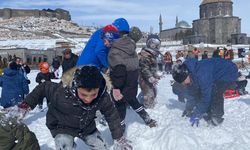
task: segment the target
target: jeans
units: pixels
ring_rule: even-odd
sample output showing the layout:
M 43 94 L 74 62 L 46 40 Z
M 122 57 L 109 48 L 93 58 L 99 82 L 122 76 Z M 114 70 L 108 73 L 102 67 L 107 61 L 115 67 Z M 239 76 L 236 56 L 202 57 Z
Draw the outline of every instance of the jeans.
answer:
M 92 150 L 107 150 L 107 148 L 106 144 L 101 137 L 101 135 L 99 131 L 97 129 L 94 133 L 87 136 L 86 136 L 82 139 L 88 147 Z M 73 150 L 74 148 L 74 137 L 70 135 L 66 134 L 58 134 L 57 136 L 56 134 L 55 140 L 56 150 Z

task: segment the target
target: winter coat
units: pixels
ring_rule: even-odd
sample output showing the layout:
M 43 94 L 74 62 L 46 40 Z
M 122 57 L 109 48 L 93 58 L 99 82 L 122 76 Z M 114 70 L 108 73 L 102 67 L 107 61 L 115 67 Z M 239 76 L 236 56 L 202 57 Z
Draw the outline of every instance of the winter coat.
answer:
M 122 132 L 120 124 L 120 119 L 118 113 L 111 100 L 109 95 L 106 90 L 106 84 L 103 78 L 103 84 L 99 91 L 97 98 L 93 100 L 92 104 L 85 104 L 77 97 L 75 91 L 77 90 L 71 86 L 73 77 L 64 75 L 62 81 L 66 83 L 60 83 L 46 82 L 39 85 L 26 97 L 24 101 L 28 103 L 31 108 L 34 109 L 41 99 L 40 97 L 44 98 L 45 96 L 48 101 L 48 110 L 46 118 L 46 124 L 54 138 L 58 134 L 68 134 L 74 137 L 84 138 L 85 136 L 93 133 L 96 129 L 95 119 L 96 111 L 99 110 L 103 113 L 108 123 L 113 139 L 118 139 L 122 136 Z
M 125 86 L 128 87 L 132 86 L 137 88 L 138 84 L 137 80 L 138 80 L 139 61 L 138 56 L 136 52 L 136 45 L 134 41 L 129 37 L 125 36 L 121 38 L 116 40 L 112 45 L 112 46 L 108 55 L 108 58 L 110 66 L 110 77 L 114 88 L 118 88 L 122 90 Z
M 193 86 L 198 90 L 195 90 L 195 92 L 199 91 L 201 95 L 201 100 L 197 105 L 196 111 L 201 114 L 205 113 L 207 111 L 210 104 L 212 95 L 213 85 L 216 81 L 223 81 L 229 83 L 236 81 L 239 75 L 238 74 L 238 70 L 236 64 L 235 64 L 231 61 L 220 58 L 211 58 L 198 61 L 196 59 L 192 58 L 193 59 L 188 59 L 183 63 L 187 65 L 189 71 L 190 71 L 193 83 Z
M 34 133 L 30 131 L 26 125 L 21 123 L 17 123 L 14 119 L 6 119 L 3 114 L 0 114 L 0 149 L 3 150 L 40 150 L 39 144 L 37 139 Z
M 63 73 L 64 73 L 74 67 L 75 67 L 78 59 L 78 56 L 73 53 L 71 53 L 71 55 L 70 59 L 65 59 L 65 57 L 62 63 L 62 65 Z
M 89 40 L 82 52 L 77 62 L 77 66 L 93 64 L 101 70 L 109 67 L 107 57 L 108 59 L 109 48 L 103 44 L 105 43 L 101 37 L 101 30 L 103 29 L 98 29 L 100 30 L 95 31 Z
M 157 71 L 157 56 L 154 51 L 155 50 L 152 50 L 148 48 L 143 48 L 141 52 L 139 54 L 139 62 L 140 74 L 140 78 L 147 82 L 150 77 L 153 77 L 158 78 L 157 73 L 156 75 Z
M 7 68 L 5 69 L 4 70 L 4 75 L 0 76 L 0 86 L 2 87 L 1 100 L 0 102 L 3 107 L 10 107 L 15 105 L 19 102 L 23 100 L 24 96 L 24 95 L 29 93 L 29 90 L 27 81 L 24 77 L 23 74 L 20 73 L 19 70 L 14 70 Z
M 52 72 L 47 73 L 45 74 L 41 72 L 39 72 L 36 77 L 36 82 L 40 84 L 46 81 L 51 81 L 51 79 L 55 79 L 56 78 L 54 73 Z
M 108 55 L 108 60 L 111 68 L 113 68 L 118 65 L 121 64 L 125 66 L 127 71 L 131 71 L 138 70 L 139 68 L 139 61 L 138 56 L 136 52 L 136 44 L 130 37 L 126 36 L 122 37 L 123 38 L 118 39 L 113 43 Z

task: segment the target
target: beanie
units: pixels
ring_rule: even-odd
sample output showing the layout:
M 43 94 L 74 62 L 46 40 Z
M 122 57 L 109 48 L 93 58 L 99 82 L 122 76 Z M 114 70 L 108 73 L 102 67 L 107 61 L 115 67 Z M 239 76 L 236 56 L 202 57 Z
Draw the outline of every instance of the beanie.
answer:
M 132 27 L 131 26 L 130 31 L 128 36 L 135 41 L 135 43 L 139 41 L 142 37 L 142 33 L 138 27 Z
M 173 69 L 172 75 L 174 80 L 179 83 L 181 83 L 187 78 L 189 74 L 187 66 L 184 64 L 178 64 L 174 66 Z
M 74 76 L 74 85 L 77 89 L 78 87 L 85 88 L 100 88 L 102 84 L 103 78 L 102 74 L 101 73 L 98 69 L 97 67 L 93 66 L 83 66 L 83 67 L 76 70 Z

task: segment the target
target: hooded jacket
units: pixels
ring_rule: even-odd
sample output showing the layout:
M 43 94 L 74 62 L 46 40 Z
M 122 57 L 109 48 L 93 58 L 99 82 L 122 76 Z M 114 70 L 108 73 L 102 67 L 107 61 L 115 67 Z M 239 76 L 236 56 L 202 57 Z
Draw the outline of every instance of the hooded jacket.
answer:
M 199 61 L 196 60 L 198 59 L 193 58 L 189 59 L 185 59 L 187 60 L 183 62 L 186 64 L 188 69 L 191 74 L 193 87 L 197 88 L 193 92 L 199 90 L 201 98 L 201 100 L 197 105 L 196 109 L 196 113 L 201 114 L 207 112 L 208 108 L 209 107 L 211 102 L 212 96 L 213 87 L 216 81 L 221 81 L 229 83 L 236 81 L 239 75 L 238 74 L 238 70 L 236 64 L 235 64 L 231 61 L 220 58 L 214 58 L 206 59 Z
M 136 44 L 129 36 L 125 35 L 123 37 L 118 39 L 113 43 L 109 53 L 108 58 L 111 70 L 110 73 L 110 77 L 112 81 L 114 88 L 118 88 L 121 89 L 125 87 L 126 86 L 130 86 L 137 87 L 137 82 L 133 82 L 135 78 L 137 81 L 138 76 L 139 62 L 138 56 L 136 52 Z
M 100 30 L 95 31 L 91 37 L 90 38 L 82 52 L 77 62 L 77 66 L 86 65 L 95 65 L 99 69 L 101 70 L 105 68 L 108 68 L 109 65 L 108 64 L 107 55 L 108 57 L 109 48 L 103 44 L 105 43 L 101 37 L 101 33 L 102 29 L 98 29 Z
M 113 43 L 108 55 L 108 59 L 111 69 L 118 65 L 122 65 L 126 66 L 126 70 L 129 71 L 133 71 L 139 69 L 139 63 L 138 56 L 136 52 L 136 43 L 130 38 L 131 37 L 125 36 L 121 38 L 120 38 L 113 42 Z
M 5 70 L 4 68 L 4 73 L 1 77 L 0 75 L 0 85 L 2 88 L 1 98 L 0 102 L 3 107 L 5 108 L 13 106 L 22 101 L 24 97 L 24 95 L 29 93 L 29 90 L 28 83 L 24 76 L 20 72 L 19 70 L 14 70 L 7 68 Z
M 75 92 L 76 90 L 72 85 L 73 80 L 72 73 L 74 68 L 64 74 L 62 81 L 64 83 L 58 83 L 46 82 L 42 83 L 35 88 L 24 100 L 32 109 L 36 107 L 40 100 L 45 97 L 48 101 L 48 110 L 46 118 L 46 124 L 54 138 L 58 134 L 68 134 L 74 137 L 84 138 L 85 136 L 93 133 L 96 129 L 95 118 L 97 110 L 100 110 L 102 114 L 104 114 L 106 120 L 107 120 L 113 139 L 118 139 L 122 136 L 122 132 L 120 123 L 120 119 L 117 111 L 111 100 L 109 95 L 106 90 L 107 89 L 105 79 L 103 79 L 103 83 L 99 91 L 97 98 L 93 100 L 93 102 L 89 104 L 85 104 L 77 97 Z

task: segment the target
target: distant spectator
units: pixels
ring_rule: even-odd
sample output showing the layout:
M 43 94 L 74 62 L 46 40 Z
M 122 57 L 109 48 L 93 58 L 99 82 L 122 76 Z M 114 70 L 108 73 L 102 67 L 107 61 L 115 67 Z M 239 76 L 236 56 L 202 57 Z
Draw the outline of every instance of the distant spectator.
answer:
M 58 79 L 59 76 L 59 68 L 61 64 L 60 65 L 60 61 L 58 57 L 57 55 L 55 58 L 54 57 L 52 63 L 53 71 Z
M 18 57 L 17 58 L 14 54 L 14 58 L 16 59 L 14 59 L 18 67 L 18 71 L 19 70 L 22 75 L 23 73 L 23 75 L 27 81 L 28 84 L 30 84 L 30 80 L 28 79 L 27 74 L 29 74 L 31 69 L 30 68 L 29 66 L 24 63 L 23 62 L 22 58 Z
M 68 70 L 76 66 L 77 60 L 78 60 L 78 56 L 73 53 L 72 53 L 71 49 L 68 48 L 63 51 L 64 58 L 62 64 L 63 73 L 64 73 Z
M 207 59 L 208 57 L 208 53 L 209 52 L 205 51 L 204 52 L 202 55 L 202 59 Z
M 195 57 L 198 61 L 199 56 L 200 50 L 199 50 L 196 48 L 195 47 L 192 51 L 192 52 L 194 56 L 194 59 Z
M 17 104 L 23 100 L 25 95 L 29 93 L 28 83 L 27 82 L 23 75 L 23 74 L 20 73 L 19 69 L 18 71 L 18 66 L 15 61 L 11 62 L 10 63 L 8 67 L 9 68 L 4 69 L 4 73 L 1 77 L 0 75 L 0 85 L 2 88 L 0 104 L 5 108 L 13 106 Z
M 184 55 L 181 51 L 177 51 L 176 57 L 176 61 L 179 57 L 184 57 Z
M 168 74 L 170 74 L 172 70 L 172 63 L 173 65 L 172 56 L 170 53 L 171 52 L 166 52 L 163 57 L 164 57 L 165 68 L 165 72 Z

